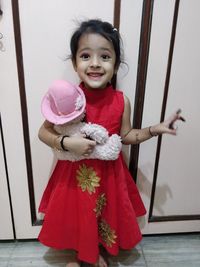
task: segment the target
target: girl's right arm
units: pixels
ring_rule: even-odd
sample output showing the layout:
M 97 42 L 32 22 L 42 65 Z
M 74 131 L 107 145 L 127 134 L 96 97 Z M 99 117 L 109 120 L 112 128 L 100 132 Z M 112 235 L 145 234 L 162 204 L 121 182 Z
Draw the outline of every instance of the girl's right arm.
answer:
M 65 137 L 63 143 L 65 149 L 78 155 L 90 154 L 94 148 L 96 144 L 96 142 L 91 140 L 86 139 L 84 135 L 76 137 Z M 42 125 L 39 130 L 38 136 L 41 141 L 50 147 L 55 149 L 62 150 L 62 148 L 60 142 L 63 136 L 59 134 L 54 130 L 53 126 L 55 126 L 51 123 L 47 121 L 45 121 Z

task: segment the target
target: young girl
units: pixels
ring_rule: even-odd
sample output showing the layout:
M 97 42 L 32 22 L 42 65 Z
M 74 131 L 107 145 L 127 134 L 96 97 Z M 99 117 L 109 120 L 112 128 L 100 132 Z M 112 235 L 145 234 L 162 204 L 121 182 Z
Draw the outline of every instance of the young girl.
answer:
M 77 257 L 67 264 L 67 267 L 75 267 L 82 266 L 83 262 L 88 263 L 93 266 L 106 267 L 107 263 L 100 253 L 99 244 L 111 255 L 117 255 L 120 249 L 132 249 L 142 238 L 136 218 L 145 214 L 145 209 L 137 189 L 120 152 L 118 159 L 113 161 L 109 160 L 87 159 L 88 155 L 92 152 L 96 144 L 94 140 L 88 140 L 85 136 L 75 137 L 60 136 L 54 131 L 52 123 L 45 121 L 39 131 L 39 139 L 52 148 L 70 151 L 79 155 L 84 155 L 87 158 L 76 162 L 64 161 L 58 161 L 41 200 L 39 211 L 45 213 L 44 223 L 38 238 L 45 245 L 59 249 L 74 249 Z M 97 123 L 106 128 L 110 134 L 120 134 L 123 144 L 137 144 L 163 133 L 176 135 L 176 131 L 173 127 L 174 122 L 182 118 L 179 111 L 163 122 L 143 129 L 131 129 L 130 116 L 131 111 L 129 99 L 121 92 L 112 87 L 111 81 L 121 62 L 121 52 L 119 32 L 109 23 L 98 20 L 89 20 L 81 23 L 80 27 L 75 31 L 71 39 L 71 57 L 74 69 L 77 73 L 81 81 L 80 86 L 86 97 L 86 118 L 87 122 Z

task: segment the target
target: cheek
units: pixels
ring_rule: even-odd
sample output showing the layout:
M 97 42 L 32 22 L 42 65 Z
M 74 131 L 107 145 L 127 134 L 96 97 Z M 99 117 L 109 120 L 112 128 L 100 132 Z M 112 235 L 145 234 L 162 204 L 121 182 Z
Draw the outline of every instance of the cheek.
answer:
M 84 66 L 79 66 L 81 65 L 77 66 L 77 72 L 80 76 L 81 75 L 84 73 L 85 73 L 85 68 L 82 67 Z
M 86 64 L 84 61 L 81 61 L 77 60 L 76 63 L 76 67 L 77 69 L 81 69 L 85 68 Z
M 111 63 L 107 65 L 107 69 L 109 72 L 113 72 L 114 74 L 115 68 L 115 67 L 113 63 Z
M 86 71 L 84 66 L 82 65 L 84 64 L 79 64 L 78 66 L 77 64 L 76 71 L 79 77 L 83 77 L 85 75 L 85 71 Z

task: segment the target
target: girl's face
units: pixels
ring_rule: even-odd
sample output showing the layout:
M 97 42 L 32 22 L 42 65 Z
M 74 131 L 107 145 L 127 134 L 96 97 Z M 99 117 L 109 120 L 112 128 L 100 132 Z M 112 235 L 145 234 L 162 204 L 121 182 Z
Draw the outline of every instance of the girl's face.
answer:
M 115 72 L 115 65 L 116 57 L 114 49 L 112 43 L 110 42 L 102 36 L 98 34 L 92 33 L 82 35 L 79 41 L 79 44 L 76 56 L 76 62 L 73 62 L 74 68 L 78 74 L 80 79 L 84 82 L 86 88 L 91 89 L 104 89 L 113 76 Z

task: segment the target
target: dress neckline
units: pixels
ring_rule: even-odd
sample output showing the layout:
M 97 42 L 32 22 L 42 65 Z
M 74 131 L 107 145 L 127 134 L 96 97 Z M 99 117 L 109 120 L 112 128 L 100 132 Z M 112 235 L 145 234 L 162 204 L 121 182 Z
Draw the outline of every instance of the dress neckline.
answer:
M 80 87 L 84 92 L 86 97 L 88 97 L 92 96 L 93 100 L 95 98 L 102 98 L 106 95 L 108 95 L 108 91 L 112 91 L 113 90 L 113 86 L 110 84 L 108 84 L 105 88 L 101 89 L 95 89 L 89 90 L 91 89 L 86 88 L 83 82 L 81 82 L 79 86 L 80 86 Z

